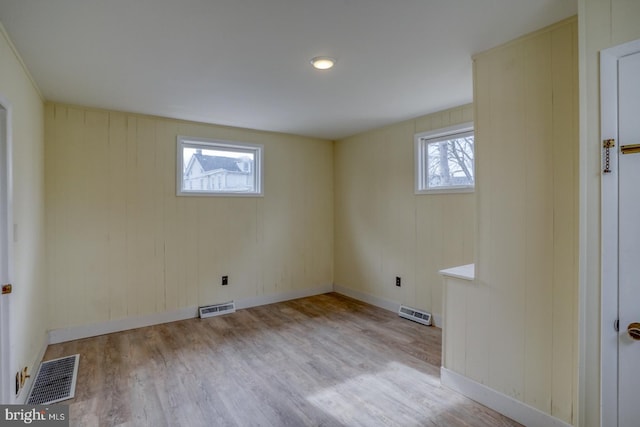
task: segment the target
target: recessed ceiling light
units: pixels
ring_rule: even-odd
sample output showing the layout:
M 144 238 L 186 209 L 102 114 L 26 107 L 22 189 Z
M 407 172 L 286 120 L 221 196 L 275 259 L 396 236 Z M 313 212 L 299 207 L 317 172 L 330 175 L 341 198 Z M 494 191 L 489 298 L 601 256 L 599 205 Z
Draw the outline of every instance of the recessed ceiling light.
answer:
M 336 60 L 334 58 L 322 56 L 318 56 L 311 59 L 311 63 L 313 67 L 320 70 L 324 70 L 332 68 L 335 64 Z

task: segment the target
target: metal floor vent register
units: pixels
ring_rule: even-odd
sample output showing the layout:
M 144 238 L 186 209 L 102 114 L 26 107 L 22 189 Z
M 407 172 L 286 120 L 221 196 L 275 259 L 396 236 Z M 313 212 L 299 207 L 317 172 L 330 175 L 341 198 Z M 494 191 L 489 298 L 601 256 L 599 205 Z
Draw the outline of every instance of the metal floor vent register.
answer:
M 75 397 L 75 392 L 79 359 L 79 354 L 75 355 L 69 356 L 48 361 L 41 363 L 37 374 L 27 400 L 27 404 L 34 405 L 43 405 L 63 401 Z
M 432 317 L 430 313 L 423 311 L 415 309 L 402 305 L 401 305 L 398 312 L 399 316 L 428 326 L 432 325 Z
M 199 307 L 199 312 L 200 318 L 206 318 L 235 312 L 236 310 L 234 301 L 224 303 L 205 306 Z

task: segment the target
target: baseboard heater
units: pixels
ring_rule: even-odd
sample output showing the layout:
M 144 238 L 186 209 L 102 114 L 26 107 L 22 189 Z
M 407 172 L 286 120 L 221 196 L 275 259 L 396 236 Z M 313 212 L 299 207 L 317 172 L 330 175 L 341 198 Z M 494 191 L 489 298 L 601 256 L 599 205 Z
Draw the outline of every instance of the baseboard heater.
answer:
M 432 315 L 427 312 L 401 305 L 398 312 L 399 316 L 428 326 L 432 325 Z
M 200 318 L 207 318 L 221 315 L 235 312 L 236 310 L 234 301 L 224 303 L 204 306 L 199 307 L 199 314 Z

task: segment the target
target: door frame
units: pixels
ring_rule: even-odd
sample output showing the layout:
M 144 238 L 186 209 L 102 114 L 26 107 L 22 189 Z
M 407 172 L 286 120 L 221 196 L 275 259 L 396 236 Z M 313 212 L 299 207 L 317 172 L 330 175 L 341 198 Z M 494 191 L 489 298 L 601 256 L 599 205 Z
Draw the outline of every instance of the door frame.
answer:
M 600 91 L 601 143 L 607 139 L 615 139 L 616 147 L 610 150 L 610 173 L 601 173 L 601 305 L 600 380 L 601 425 L 618 426 L 618 340 L 619 334 L 614 328 L 614 324 L 618 319 L 618 232 L 618 204 L 619 200 L 618 187 L 618 158 L 619 154 L 618 127 L 618 62 L 620 58 L 640 52 L 640 39 L 600 51 Z M 605 151 L 601 146 L 603 166 Z
M 0 95 L 0 232 L 0 265 L 6 272 L 8 283 L 13 280 L 13 214 L 12 131 L 11 127 L 12 119 L 12 108 L 7 99 Z M 13 402 L 12 393 L 12 386 L 14 382 L 10 371 L 12 364 L 10 348 L 10 304 L 11 295 L 0 295 L 0 403 L 8 404 Z

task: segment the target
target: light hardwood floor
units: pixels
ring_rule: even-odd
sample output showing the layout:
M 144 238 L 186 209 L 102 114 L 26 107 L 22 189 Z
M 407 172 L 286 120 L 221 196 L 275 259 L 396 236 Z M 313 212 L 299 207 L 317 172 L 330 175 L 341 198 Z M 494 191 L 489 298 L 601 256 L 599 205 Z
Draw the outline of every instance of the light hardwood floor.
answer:
M 44 360 L 80 353 L 79 373 L 75 398 L 64 403 L 70 405 L 71 425 L 84 426 L 377 426 L 488 426 L 519 426 L 515 422 L 440 385 L 439 374 L 442 331 L 400 318 L 395 314 L 334 293 L 317 296 L 243 310 L 228 315 L 206 319 L 192 319 L 49 346 Z

